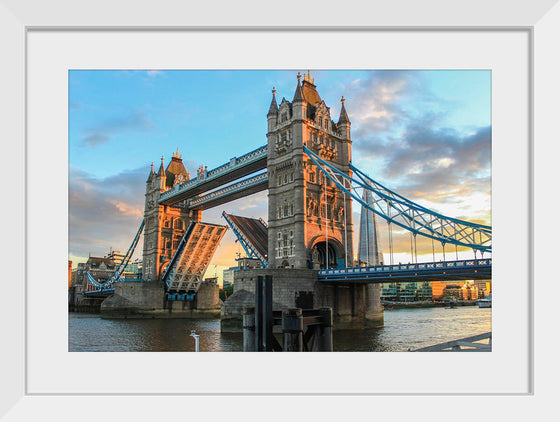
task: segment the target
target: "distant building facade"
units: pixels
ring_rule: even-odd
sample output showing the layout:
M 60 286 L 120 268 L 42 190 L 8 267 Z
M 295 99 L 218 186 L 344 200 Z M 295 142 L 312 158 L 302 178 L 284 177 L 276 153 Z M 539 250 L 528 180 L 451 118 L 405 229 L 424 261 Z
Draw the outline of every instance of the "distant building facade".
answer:
M 384 301 L 398 301 L 407 302 L 421 300 L 431 300 L 435 301 L 448 299 L 459 300 L 477 300 L 488 296 L 491 290 L 490 281 L 486 281 L 442 282 L 438 281 L 430 282 L 414 282 L 382 283 L 381 297 Z
M 239 267 L 235 266 L 223 270 L 223 287 L 224 289 L 234 284 L 234 275 L 238 268 Z
M 383 283 L 381 293 L 381 298 L 386 301 L 407 302 L 422 300 L 432 300 L 433 296 L 432 291 L 432 287 L 430 282 L 404 282 L 400 283 Z
M 68 289 L 70 289 L 72 278 L 72 261 L 70 260 L 68 260 Z
M 69 261 L 69 275 L 70 279 L 69 288 L 69 301 L 70 309 L 75 309 L 83 298 L 83 292 L 96 290 L 96 288 L 88 283 L 87 271 L 97 281 L 101 283 L 105 282 L 115 271 L 125 256 L 125 254 L 111 249 L 109 253 L 103 257 L 92 257 L 91 255 L 85 263 L 78 263 L 77 268 L 71 269 L 71 261 Z M 127 265 L 120 277 L 128 281 L 139 280 L 142 278 L 142 259 L 136 259 Z

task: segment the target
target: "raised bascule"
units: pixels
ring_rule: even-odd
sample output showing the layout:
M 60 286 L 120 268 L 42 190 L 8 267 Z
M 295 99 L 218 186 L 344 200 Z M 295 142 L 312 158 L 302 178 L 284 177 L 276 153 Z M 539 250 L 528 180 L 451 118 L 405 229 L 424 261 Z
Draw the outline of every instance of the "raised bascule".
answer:
M 491 227 L 444 216 L 409 200 L 375 181 L 352 164 L 351 126 L 343 96 L 337 123 L 330 114 L 330 109 L 321 98 L 310 74 L 302 76 L 298 73 L 294 99 L 277 101 L 275 88 L 267 115 L 267 144 L 211 170 L 201 166 L 195 178 L 190 178 L 177 149 L 166 168 L 163 156 L 158 172 L 152 167 L 146 183 L 145 210 L 140 229 L 127 255 L 129 260 L 143 228 L 143 283 L 126 282 L 120 279 L 121 264 L 107 283 L 93 280 L 98 295 L 104 291 L 111 295 L 101 304 L 102 316 L 221 316 L 223 331 L 241 329 L 243 307 L 254 304 L 255 280 L 260 276 L 273 276 L 273 308 L 332 308 L 335 328 L 351 325 L 382 325 L 383 311 L 380 299 L 380 283 L 399 280 L 431 280 L 490 279 L 492 260 L 483 256 L 491 251 Z M 411 250 L 414 257 L 418 235 L 440 243 L 445 251 L 445 245 L 471 248 L 475 254 L 474 260 L 395 265 L 383 263 L 377 240 L 376 217 L 411 233 Z M 249 257 L 260 263 L 257 268 L 235 271 L 234 294 L 221 304 L 216 283 L 203 283 L 202 278 L 228 226 L 233 232 Z M 226 226 L 202 222 L 202 211 L 268 189 L 268 221 L 223 213 Z M 352 203 L 361 204 L 360 247 L 358 265 L 354 264 Z

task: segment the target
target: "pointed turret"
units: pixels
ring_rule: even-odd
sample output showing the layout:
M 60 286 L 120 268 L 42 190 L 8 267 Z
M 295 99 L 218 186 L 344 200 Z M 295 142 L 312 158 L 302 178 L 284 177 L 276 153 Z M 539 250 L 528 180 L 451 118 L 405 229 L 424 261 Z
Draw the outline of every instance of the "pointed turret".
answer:
M 348 141 L 351 139 L 350 130 L 351 124 L 349 120 L 348 115 L 345 108 L 345 100 L 343 96 L 341 99 L 341 108 L 339 120 L 337 124 L 338 134 Z M 350 160 L 350 149 L 348 152 L 348 160 Z
M 350 124 L 350 122 L 344 105 L 345 101 L 344 97 L 342 95 L 341 102 L 341 108 L 340 115 L 338 123 L 338 125 L 345 123 L 346 124 Z
M 163 155 L 162 155 L 160 167 L 156 177 L 158 177 L 159 178 L 160 190 L 164 192 L 166 185 L 166 175 L 164 167 L 164 159 Z
M 272 92 L 272 99 L 267 116 L 267 117 L 277 115 L 278 113 L 278 108 L 276 98 L 276 91 L 275 87 L 273 87 Z
M 161 160 L 161 164 L 158 173 L 159 176 L 165 176 L 164 161 L 164 157 L 162 154 Z
M 297 80 L 298 80 L 296 89 L 292 103 L 293 102 L 303 102 L 304 100 L 304 98 L 301 83 L 301 73 L 298 72 L 297 76 Z
M 148 177 L 147 182 L 150 182 L 155 175 L 154 168 L 154 164 L 152 161 L 151 165 L 151 169 Z

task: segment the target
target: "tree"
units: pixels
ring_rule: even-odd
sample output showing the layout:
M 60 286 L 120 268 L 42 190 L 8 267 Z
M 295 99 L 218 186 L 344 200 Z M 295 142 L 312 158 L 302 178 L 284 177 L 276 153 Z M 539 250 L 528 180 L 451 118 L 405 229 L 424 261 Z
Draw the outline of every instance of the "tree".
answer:
M 219 294 L 220 299 L 223 301 L 225 301 L 228 297 L 232 295 L 233 293 L 234 288 L 233 285 L 229 285 L 224 289 L 220 289 Z

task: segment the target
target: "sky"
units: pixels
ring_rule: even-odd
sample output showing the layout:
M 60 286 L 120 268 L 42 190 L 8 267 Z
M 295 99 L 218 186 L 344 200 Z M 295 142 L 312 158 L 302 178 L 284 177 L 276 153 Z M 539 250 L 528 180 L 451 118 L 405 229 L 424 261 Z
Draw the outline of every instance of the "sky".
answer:
M 274 86 L 277 91 L 278 104 L 284 97 L 291 102 L 296 88 L 298 71 L 305 73 L 307 69 L 263 71 L 231 70 L 226 71 L 162 70 L 69 70 L 69 257 L 74 266 L 92 256 L 104 256 L 111 250 L 127 251 L 143 217 L 145 185 L 152 161 L 157 171 L 162 155 L 167 165 L 174 151 L 179 150 L 186 168 L 193 176 L 201 164 L 211 169 L 247 152 L 266 144 L 267 114 Z M 406 197 L 446 216 L 491 225 L 491 72 L 486 70 L 311 70 L 319 94 L 330 109 L 332 120 L 338 121 L 342 95 L 352 126 L 353 164 L 378 182 Z M 226 224 L 221 215 L 222 211 L 248 217 L 268 219 L 266 191 L 203 212 L 203 222 Z M 244 252 L 229 229 L 212 261 L 205 276 L 221 276 L 224 268 L 235 265 L 236 255 Z M 409 234 L 393 229 L 394 262 L 411 262 Z M 431 241 L 418 242 L 419 261 L 431 261 L 433 256 Z M 381 248 L 388 263 L 388 233 L 386 225 L 378 220 Z M 452 257 L 473 258 L 472 251 L 452 249 Z M 356 244 L 360 208 L 356 203 L 353 209 Z M 441 246 L 436 245 L 436 259 L 441 259 Z M 134 256 L 141 257 L 141 241 Z

